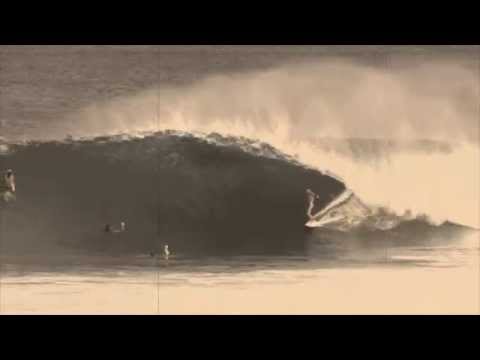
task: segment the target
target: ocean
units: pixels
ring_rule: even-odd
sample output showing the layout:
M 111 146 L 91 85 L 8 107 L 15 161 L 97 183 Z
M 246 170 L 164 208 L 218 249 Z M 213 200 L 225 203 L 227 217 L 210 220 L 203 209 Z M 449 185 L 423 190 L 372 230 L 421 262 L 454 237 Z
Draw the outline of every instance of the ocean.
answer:
M 479 81 L 478 46 L 416 47 L 360 46 L 1 46 L 0 51 L 0 169 L 14 169 L 17 191 L 15 200 L 0 207 L 0 314 L 480 314 L 480 212 L 479 208 L 480 158 L 478 112 Z M 313 212 L 317 213 L 348 188 L 373 210 L 368 222 L 375 225 L 388 216 L 396 226 L 344 230 L 307 227 L 305 190 L 309 188 L 318 195 Z M 357 218 L 345 206 L 341 213 L 348 225 Z M 125 232 L 105 232 L 106 224 L 116 229 L 122 221 L 126 224 Z M 161 250 L 167 244 L 172 255 L 165 261 Z

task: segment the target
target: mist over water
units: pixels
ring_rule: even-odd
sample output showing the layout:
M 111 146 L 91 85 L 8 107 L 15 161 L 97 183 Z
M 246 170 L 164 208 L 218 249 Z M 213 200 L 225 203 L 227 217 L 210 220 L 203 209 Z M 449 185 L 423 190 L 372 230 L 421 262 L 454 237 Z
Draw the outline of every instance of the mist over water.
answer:
M 95 103 L 74 116 L 71 128 L 62 129 L 63 135 L 68 131 L 90 135 L 102 132 L 135 131 L 162 128 L 180 128 L 184 130 L 225 131 L 247 135 L 259 131 L 273 131 L 276 136 L 288 135 L 293 141 L 319 137 L 403 139 L 407 140 L 426 139 L 456 142 L 463 141 L 478 143 L 479 137 L 478 111 L 479 83 L 478 67 L 463 65 L 445 61 L 377 67 L 362 65 L 340 59 L 333 59 L 279 67 L 270 70 L 235 73 L 207 77 L 190 85 L 156 88 L 131 97 L 119 98 L 109 104 Z

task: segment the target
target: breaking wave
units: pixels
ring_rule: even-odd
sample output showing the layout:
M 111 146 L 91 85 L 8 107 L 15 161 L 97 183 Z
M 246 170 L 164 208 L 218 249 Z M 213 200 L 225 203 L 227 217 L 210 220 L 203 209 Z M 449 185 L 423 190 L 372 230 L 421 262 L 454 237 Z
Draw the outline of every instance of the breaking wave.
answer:
M 480 160 L 478 106 L 479 87 L 477 63 L 473 61 L 447 60 L 404 60 L 388 66 L 367 66 L 356 62 L 337 59 L 326 59 L 313 63 L 291 64 L 264 71 L 234 73 L 209 77 L 185 86 L 160 86 L 105 101 L 94 100 L 87 106 L 77 109 L 53 125 L 25 129 L 25 137 L 58 140 L 69 134 L 76 137 L 108 136 L 120 133 L 132 134 L 173 129 L 186 132 L 217 133 L 238 138 L 260 139 L 316 169 L 329 170 L 338 175 L 365 202 L 387 207 L 397 213 L 409 210 L 416 215 L 426 214 L 438 224 L 448 220 L 480 229 L 480 186 Z
M 49 252 L 69 250 L 90 252 L 127 253 L 149 252 L 159 250 L 166 242 L 179 253 L 233 253 L 252 252 L 279 253 L 304 249 L 308 242 L 323 234 L 305 229 L 306 215 L 305 189 L 310 188 L 318 194 L 317 212 L 345 190 L 345 184 L 333 175 L 305 165 L 268 144 L 240 137 L 228 137 L 217 134 L 201 135 L 171 131 L 165 131 L 134 137 L 125 135 L 98 137 L 93 139 L 39 142 L 11 145 L 0 156 L 2 167 L 13 167 L 17 175 L 18 200 L 2 208 L 2 250 L 8 252 Z M 418 217 L 401 223 L 394 231 L 406 231 L 409 239 L 420 229 L 426 234 L 433 234 L 456 226 L 449 222 L 437 227 Z M 105 224 L 118 224 L 121 220 L 126 222 L 128 231 L 118 234 L 108 234 L 103 231 Z
M 89 99 L 88 105 L 38 125 L 35 117 L 0 134 L 0 168 L 14 168 L 17 176 L 18 199 L 2 211 L 2 250 L 35 251 L 61 249 L 93 251 L 152 251 L 166 242 L 179 251 L 232 252 L 252 251 L 279 252 L 302 248 L 308 241 L 327 235 L 325 231 L 305 231 L 306 213 L 305 189 L 309 187 L 320 196 L 315 213 L 347 188 L 368 205 L 381 209 L 375 213 L 375 221 L 382 216 L 395 220 L 395 228 L 370 230 L 367 238 L 425 239 L 463 229 L 459 224 L 479 228 L 480 155 L 478 117 L 478 64 L 433 60 L 420 64 L 408 61 L 383 67 L 330 59 L 313 64 L 292 64 L 266 71 L 215 76 L 182 87 L 156 87 L 105 102 Z M 127 223 L 127 232 L 108 236 L 102 231 L 106 223 L 118 225 L 121 220 Z M 366 238 L 356 230 L 336 236 Z M 68 134 L 75 137 L 64 141 Z

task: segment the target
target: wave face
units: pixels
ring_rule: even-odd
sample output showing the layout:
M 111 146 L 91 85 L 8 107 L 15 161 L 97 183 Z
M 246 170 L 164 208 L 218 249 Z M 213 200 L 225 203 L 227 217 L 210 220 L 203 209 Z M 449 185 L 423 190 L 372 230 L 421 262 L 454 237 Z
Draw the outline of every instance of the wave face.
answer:
M 305 231 L 306 213 L 305 189 L 309 187 L 319 195 L 318 207 L 324 206 L 345 189 L 343 183 L 316 170 L 306 167 L 266 144 L 233 137 L 224 137 L 214 134 L 202 138 L 194 135 L 171 132 L 161 132 L 137 138 L 110 137 L 60 142 L 49 142 L 14 145 L 0 156 L 3 166 L 14 168 L 16 175 L 17 201 L 6 206 L 2 212 L 2 251 L 13 252 L 50 252 L 66 250 L 93 252 L 151 252 L 162 248 L 165 243 L 177 252 L 188 253 L 203 252 L 207 253 L 278 252 L 302 248 L 310 234 Z M 103 231 L 106 223 L 115 225 L 126 221 L 127 232 L 109 235 Z

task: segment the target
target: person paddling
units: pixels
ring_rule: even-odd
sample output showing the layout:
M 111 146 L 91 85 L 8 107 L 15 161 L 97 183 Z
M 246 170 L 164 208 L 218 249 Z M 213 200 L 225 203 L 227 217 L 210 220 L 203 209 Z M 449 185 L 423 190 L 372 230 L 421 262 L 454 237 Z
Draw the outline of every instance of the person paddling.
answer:
M 3 176 L 0 182 L 0 192 L 2 199 L 6 202 L 8 202 L 15 199 L 16 186 L 15 185 L 15 179 L 14 174 L 12 169 L 8 169 Z

